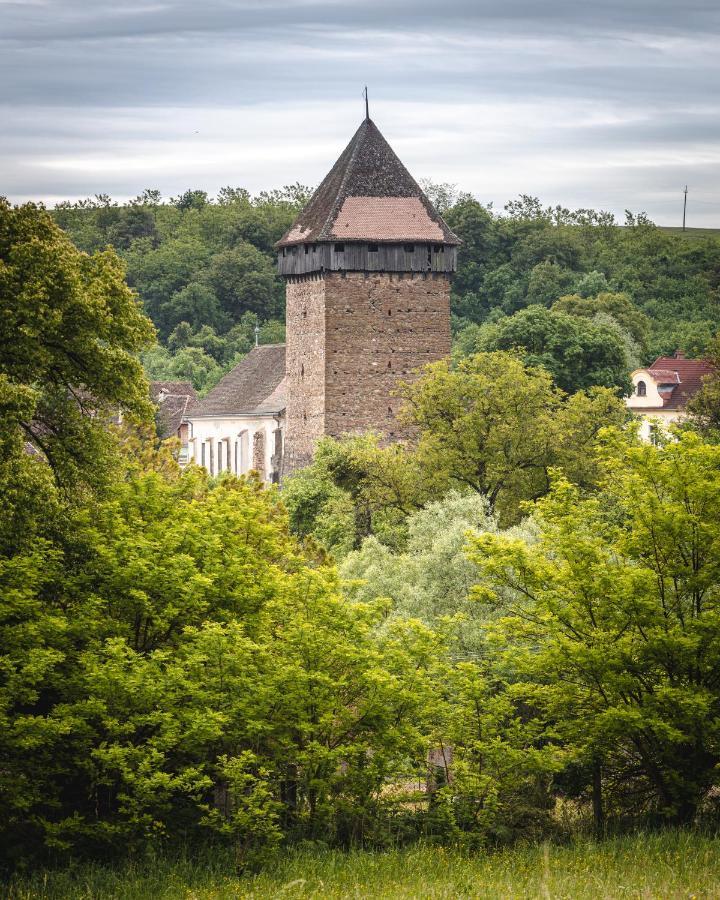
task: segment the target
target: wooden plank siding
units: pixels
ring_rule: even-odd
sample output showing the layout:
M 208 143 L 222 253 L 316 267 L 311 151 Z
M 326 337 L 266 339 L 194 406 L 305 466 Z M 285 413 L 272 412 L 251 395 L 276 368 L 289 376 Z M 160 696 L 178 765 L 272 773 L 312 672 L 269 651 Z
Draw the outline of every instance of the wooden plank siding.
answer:
M 278 269 L 280 274 L 285 276 L 298 275 L 327 270 L 331 271 L 424 272 L 453 273 L 456 269 L 457 259 L 457 248 L 451 245 L 421 243 L 407 244 L 384 243 L 374 244 L 355 242 L 328 242 L 312 244 L 299 244 L 283 248 L 278 254 Z

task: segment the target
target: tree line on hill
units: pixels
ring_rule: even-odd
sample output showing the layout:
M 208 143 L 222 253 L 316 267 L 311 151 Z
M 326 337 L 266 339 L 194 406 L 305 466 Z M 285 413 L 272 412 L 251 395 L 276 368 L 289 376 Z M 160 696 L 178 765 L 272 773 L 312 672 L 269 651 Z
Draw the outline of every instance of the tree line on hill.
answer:
M 564 392 L 546 369 L 506 350 L 480 351 L 453 365 L 437 362 L 403 390 L 405 419 L 416 431 L 412 444 L 382 447 L 372 435 L 322 443 L 313 464 L 278 490 L 252 479 L 177 469 L 170 446 L 157 444 L 139 353 L 154 342 L 153 327 L 124 281 L 122 265 L 112 249 L 81 253 L 44 210 L 0 203 L 0 724 L 0 860 L 4 869 L 84 858 L 103 860 L 214 840 L 234 845 L 239 868 L 261 865 L 277 847 L 310 842 L 340 847 L 382 847 L 422 839 L 476 848 L 593 827 L 597 830 L 717 822 L 720 748 L 720 444 L 717 376 L 705 385 L 696 417 L 668 442 L 643 446 L 611 386 Z
M 507 204 L 501 215 L 453 187 L 425 182 L 427 192 L 462 241 L 451 297 L 455 357 L 481 351 L 525 348 L 527 362 L 548 367 L 560 388 L 571 391 L 594 385 L 626 389 L 628 371 L 681 347 L 690 357 L 704 354 L 717 327 L 720 279 L 720 240 L 711 237 L 689 240 L 656 227 L 643 215 L 628 215 L 621 228 L 608 213 L 545 207 L 526 195 Z M 79 248 L 89 253 L 111 245 L 124 260 L 129 285 L 137 291 L 158 332 L 158 345 L 145 351 L 143 359 L 150 378 L 191 380 L 198 390 L 206 390 L 253 345 L 256 324 L 263 344 L 284 340 L 284 287 L 276 271 L 273 247 L 312 192 L 299 184 L 253 197 L 243 188 L 224 188 L 215 199 L 194 189 L 164 203 L 158 191 L 147 190 L 130 203 L 119 205 L 106 196 L 58 205 L 51 214 Z

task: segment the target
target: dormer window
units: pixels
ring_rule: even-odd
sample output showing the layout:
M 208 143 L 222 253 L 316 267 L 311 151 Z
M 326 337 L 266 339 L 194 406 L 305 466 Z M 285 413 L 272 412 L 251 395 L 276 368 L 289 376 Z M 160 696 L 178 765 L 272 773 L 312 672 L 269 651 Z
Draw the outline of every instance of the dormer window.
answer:
M 645 397 L 647 394 L 647 387 L 645 381 L 641 381 L 643 380 L 637 382 L 636 389 L 636 395 L 639 397 Z

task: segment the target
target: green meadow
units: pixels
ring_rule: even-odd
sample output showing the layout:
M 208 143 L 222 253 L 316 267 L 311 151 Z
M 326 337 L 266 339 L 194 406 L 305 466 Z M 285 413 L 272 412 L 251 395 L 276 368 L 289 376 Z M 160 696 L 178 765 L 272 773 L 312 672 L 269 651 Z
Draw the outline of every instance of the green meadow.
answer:
M 261 874 L 244 876 L 235 874 L 230 856 L 155 859 L 125 864 L 121 867 L 81 866 L 57 872 L 36 872 L 6 885 L 8 900 L 92 900 L 108 898 L 115 900 L 232 900 L 243 898 L 420 898 L 443 900 L 454 898 L 546 898 L 574 900 L 609 898 L 685 898 L 720 898 L 720 839 L 679 830 L 567 845 L 539 844 L 495 852 L 464 853 L 431 846 L 385 852 L 299 851 L 280 855 Z

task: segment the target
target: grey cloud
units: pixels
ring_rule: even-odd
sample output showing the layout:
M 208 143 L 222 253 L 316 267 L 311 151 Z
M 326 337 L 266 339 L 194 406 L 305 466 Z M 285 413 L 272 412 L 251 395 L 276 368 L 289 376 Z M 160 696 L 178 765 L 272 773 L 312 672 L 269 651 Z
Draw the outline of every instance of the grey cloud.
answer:
M 675 215 L 673 193 L 677 181 L 694 180 L 707 224 L 717 220 L 718 85 L 720 10 L 714 3 L 635 0 L 606 2 L 457 0 L 450 6 L 427 0 L 367 0 L 359 4 L 329 0 L 117 0 L 56 0 L 10 3 L 0 1 L 0 171 L 0 190 L 15 198 L 58 198 L 103 191 L 125 197 L 155 183 L 171 194 L 191 184 L 212 190 L 227 182 L 258 189 L 296 180 L 318 181 L 344 144 L 361 112 L 360 89 L 367 80 L 379 124 L 418 174 L 454 181 L 499 203 L 520 190 L 544 194 L 548 202 L 575 203 L 623 207 L 648 208 L 659 220 Z

